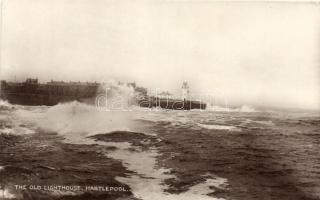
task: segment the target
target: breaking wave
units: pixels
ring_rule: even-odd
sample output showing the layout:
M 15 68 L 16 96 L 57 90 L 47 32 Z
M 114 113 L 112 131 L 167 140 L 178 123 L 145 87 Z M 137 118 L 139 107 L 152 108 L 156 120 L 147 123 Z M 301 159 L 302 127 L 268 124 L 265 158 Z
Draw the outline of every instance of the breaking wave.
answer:
M 121 160 L 128 169 L 138 174 L 129 175 L 125 177 L 115 177 L 118 181 L 129 185 L 135 197 L 144 200 L 157 199 L 166 200 L 175 200 L 179 199 L 190 200 L 224 200 L 221 198 L 214 198 L 207 195 L 213 192 L 215 188 L 226 190 L 228 185 L 227 181 L 228 180 L 208 173 L 204 175 L 205 181 L 197 184 L 191 187 L 185 192 L 178 194 L 172 194 L 164 191 L 168 190 L 168 185 L 164 184 L 165 180 L 170 179 L 176 179 L 177 177 L 170 174 L 171 169 L 161 168 L 157 165 L 157 157 L 161 156 L 156 148 L 142 152 L 138 147 L 132 146 L 129 148 L 124 145 L 120 146 L 122 143 L 118 143 L 116 150 L 105 155 L 111 157 L 117 160 Z M 107 146 L 109 143 L 105 143 Z
M 23 127 L 17 126 L 16 125 L 11 128 L 5 128 L 0 130 L 1 135 L 2 134 L 11 135 L 26 135 L 35 133 L 35 131 L 26 127 Z
M 273 126 L 275 125 L 273 121 L 269 120 L 255 120 L 247 119 L 241 123 L 240 126 L 254 125 L 265 126 Z
M 59 104 L 50 108 L 42 115 L 41 119 L 36 121 L 37 125 L 43 130 L 51 132 L 56 132 L 59 134 L 64 136 L 66 140 L 72 143 L 84 143 L 88 142 L 91 143 L 93 142 L 85 138 L 89 136 L 101 133 L 110 133 L 114 131 L 129 131 L 131 123 L 130 112 L 108 111 L 102 108 L 97 107 L 77 102 L 69 102 L 71 103 Z
M 69 132 L 76 133 L 74 132 L 83 133 L 103 133 L 112 131 L 117 130 L 128 130 L 125 126 L 129 123 L 129 119 L 125 112 L 107 111 L 101 108 L 97 108 L 93 106 L 88 105 L 77 102 L 70 102 L 72 103 L 60 104 L 51 108 L 45 113 L 44 118 L 40 122 L 40 127 L 48 129 L 51 131 L 55 131 L 59 133 L 64 133 Z
M 219 106 L 211 106 L 209 105 L 207 109 L 208 111 L 225 112 L 259 112 L 253 108 L 253 107 L 245 105 L 242 106 L 237 108 L 233 108 L 226 106 L 225 107 Z
M 240 131 L 242 130 L 234 126 L 223 125 L 213 124 L 215 125 L 211 124 L 204 124 L 198 123 L 198 125 L 199 127 L 211 130 L 221 130 L 236 131 Z
M 7 101 L 3 100 L 0 100 L 0 111 L 3 111 L 10 110 L 14 109 L 15 106 L 11 104 Z
M 118 130 L 126 131 L 130 130 L 131 120 L 131 116 L 130 112 L 112 111 L 108 111 L 105 109 L 81 103 L 74 101 L 75 102 L 64 103 L 49 107 L 33 107 L 29 109 L 26 107 L 16 108 L 9 117 L 2 119 L 8 121 L 8 126 L 3 128 L 0 132 L 7 134 L 18 134 L 18 135 L 34 133 L 38 129 L 42 131 L 51 132 L 55 132 L 63 136 L 68 139 L 78 141 L 88 136 L 100 133 L 109 133 Z
M 81 103 L 74 101 L 75 102 L 64 103 L 49 107 L 43 107 L 39 106 L 30 108 L 26 107 L 16 107 L 9 119 L 15 126 L 4 129 L 9 134 L 14 133 L 18 133 L 17 130 L 22 130 L 19 132 L 27 133 L 31 131 L 37 131 L 54 132 L 63 136 L 68 143 L 79 144 L 93 144 L 103 146 L 116 146 L 116 149 L 107 153 L 106 156 L 122 161 L 124 166 L 135 173 L 124 177 L 120 176 L 116 178 L 119 182 L 129 185 L 135 197 L 146 200 L 154 198 L 167 200 L 180 199 L 184 199 L 188 200 L 199 199 L 203 200 L 210 199 L 220 199 L 207 196 L 214 190 L 211 188 L 225 188 L 227 184 L 225 179 L 214 176 L 209 176 L 202 182 L 190 187 L 187 191 L 180 194 L 171 194 L 164 191 L 170 187 L 164 184 L 165 180 L 176 177 L 167 173 L 171 170 L 157 167 L 157 158 L 161 155 L 155 147 L 148 150 L 143 150 L 139 147 L 127 142 L 108 143 L 94 140 L 88 136 L 96 135 L 101 133 L 106 134 L 121 130 L 126 131 L 133 130 L 136 117 L 132 116 L 138 113 L 148 118 L 159 119 L 159 113 L 151 113 L 137 112 L 108 111 L 103 107 L 98 107 Z M 179 112 L 173 112 L 174 116 L 170 118 L 172 122 L 176 118 L 179 123 L 187 124 L 188 122 L 184 115 Z M 0 190 L 6 199 L 15 198 L 14 194 L 7 190 Z M 165 112 L 160 112 L 163 121 L 169 117 Z M 223 129 L 227 128 L 221 125 L 215 129 Z M 231 131 L 234 127 L 229 127 Z
M 0 189 L 0 199 L 15 199 L 16 197 L 14 194 L 10 193 L 11 192 L 7 189 L 3 189 L 5 190 Z

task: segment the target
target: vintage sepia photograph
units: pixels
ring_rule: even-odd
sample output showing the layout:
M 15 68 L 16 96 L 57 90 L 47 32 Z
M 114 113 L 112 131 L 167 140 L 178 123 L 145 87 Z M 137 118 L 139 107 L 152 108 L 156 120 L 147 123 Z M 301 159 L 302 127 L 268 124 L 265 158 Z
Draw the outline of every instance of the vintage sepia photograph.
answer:
M 225 1 L 203 0 L 0 0 L 0 200 L 320 200 L 320 3 L 316 1 Z

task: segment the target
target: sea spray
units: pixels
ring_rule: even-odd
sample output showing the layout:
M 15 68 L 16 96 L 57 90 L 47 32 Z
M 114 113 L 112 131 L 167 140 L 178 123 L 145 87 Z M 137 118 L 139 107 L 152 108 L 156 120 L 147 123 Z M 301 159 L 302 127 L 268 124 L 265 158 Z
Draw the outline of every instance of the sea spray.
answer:
M 198 123 L 198 126 L 205 129 L 214 130 L 221 130 L 236 131 L 241 131 L 241 129 L 234 126 L 223 125 L 217 124 L 204 124 Z
M 11 115 L 7 117 L 8 124 L 8 128 L 3 129 L 2 132 L 8 134 L 18 134 L 18 135 L 35 133 L 39 129 L 46 132 L 55 132 L 70 140 L 75 139 L 79 140 L 82 138 L 99 133 L 107 133 L 118 130 L 122 130 L 129 131 L 134 125 L 132 118 L 132 112 L 114 111 L 108 111 L 102 108 L 74 101 L 74 102 L 63 103 L 50 107 L 34 107 L 31 109 L 21 108 L 15 110 Z
M 0 189 L 0 199 L 5 199 L 3 200 L 8 199 L 16 199 L 16 196 L 13 194 L 7 189 Z
M 0 100 L 0 111 L 8 111 L 13 110 L 16 106 L 11 104 L 7 101 L 3 100 Z
M 241 112 L 245 113 L 258 112 L 257 110 L 252 107 L 247 105 L 242 105 L 241 107 L 237 107 L 221 106 L 213 105 L 209 105 L 207 109 L 205 110 L 209 111 L 224 112 Z
M 103 83 L 99 86 L 98 90 L 98 94 L 96 98 L 95 105 L 98 107 L 104 107 L 105 109 L 112 110 L 123 110 L 121 111 L 127 110 L 134 103 L 135 95 L 136 95 L 133 86 L 130 84 L 126 84 L 112 80 Z
M 111 132 L 117 130 L 129 130 L 132 124 L 130 112 L 112 111 L 107 111 L 103 108 L 99 108 L 89 105 L 84 104 L 77 102 L 70 102 L 72 103 L 60 104 L 55 106 L 51 108 L 46 112 L 41 120 L 39 120 L 38 125 L 44 130 L 56 132 L 63 135 L 68 136 L 77 136 L 82 135 L 83 137 L 100 133 L 106 133 Z
M 113 111 L 107 111 L 103 108 L 76 102 L 69 102 L 46 108 L 37 108 L 30 110 L 19 110 L 15 111 L 15 117 L 29 124 L 33 124 L 37 126 L 41 129 L 48 132 L 56 132 L 66 138 L 66 142 L 76 144 L 94 144 L 102 146 L 114 146 L 118 148 L 105 154 L 107 156 L 122 161 L 125 166 L 136 173 L 125 177 L 117 177 L 117 180 L 129 185 L 132 190 L 133 194 L 137 197 L 145 200 L 150 199 L 168 200 L 183 199 L 190 200 L 199 199 L 203 200 L 216 199 L 206 195 L 213 191 L 209 188 L 218 181 L 208 179 L 202 183 L 190 187 L 190 190 L 180 194 L 172 194 L 165 192 L 168 186 L 164 184 L 165 180 L 171 178 L 176 178 L 172 175 L 168 174 L 168 169 L 160 168 L 157 167 L 157 158 L 161 155 L 156 148 L 152 148 L 144 150 L 127 142 L 113 143 L 107 143 L 100 141 L 96 141 L 87 137 L 100 133 L 108 134 L 113 131 L 120 130 L 130 130 L 135 124 L 133 112 Z M 180 113 L 175 113 L 184 118 Z
M 54 106 L 50 108 L 42 115 L 42 119 L 37 122 L 42 129 L 57 132 L 65 137 L 68 142 L 76 144 L 97 144 L 101 146 L 114 146 L 118 148 L 105 154 L 107 156 L 122 161 L 127 168 L 137 173 L 126 177 L 117 177 L 117 180 L 129 185 L 134 195 L 139 198 L 146 200 L 151 199 L 163 199 L 167 200 L 182 199 L 199 199 L 203 200 L 216 199 L 206 195 L 213 191 L 209 188 L 213 181 L 208 180 L 192 187 L 186 192 L 179 194 L 171 194 L 164 191 L 169 187 L 163 184 L 165 180 L 171 178 L 176 178 L 168 173 L 168 169 L 160 168 L 157 167 L 157 157 L 161 155 L 155 147 L 148 150 L 143 150 L 127 142 L 113 143 L 108 143 L 100 141 L 95 141 L 87 136 L 99 133 L 103 133 L 107 134 L 116 130 L 125 130 L 134 127 L 132 112 L 127 112 L 105 111 L 104 109 L 76 102 L 71 102 Z M 132 151 L 133 147 L 136 150 Z

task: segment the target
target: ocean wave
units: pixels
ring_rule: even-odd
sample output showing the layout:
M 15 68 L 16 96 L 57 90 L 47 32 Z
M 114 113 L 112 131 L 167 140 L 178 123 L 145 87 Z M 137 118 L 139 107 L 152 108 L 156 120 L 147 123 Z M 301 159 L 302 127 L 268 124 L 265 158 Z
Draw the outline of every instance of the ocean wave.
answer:
M 10 104 L 9 102 L 4 100 L 0 100 L 0 111 L 2 111 L 11 110 L 15 108 L 15 105 Z
M 240 126 L 253 125 L 258 125 L 269 126 L 273 126 L 275 125 L 273 121 L 269 120 L 255 120 L 247 119 L 241 123 Z
M 122 161 L 127 169 L 136 173 L 138 173 L 124 177 L 116 177 L 116 180 L 130 186 L 135 197 L 144 200 L 154 199 L 169 200 L 174 200 L 178 199 L 191 200 L 199 199 L 204 200 L 217 200 L 222 198 L 214 198 L 207 195 L 214 191 L 212 188 L 226 189 L 227 183 L 227 179 L 222 178 L 210 175 L 205 175 L 206 180 L 191 187 L 185 192 L 178 194 L 172 194 L 165 192 L 168 188 L 168 185 L 164 184 L 165 180 L 175 178 L 177 177 L 170 173 L 171 169 L 157 167 L 157 158 L 161 155 L 156 148 L 142 152 L 138 147 L 133 146 L 127 147 L 120 147 L 119 143 L 116 150 L 106 154 L 106 156 Z M 135 151 L 129 150 L 133 148 L 137 149 Z M 109 143 L 105 143 L 107 146 Z
M 254 112 L 258 112 L 257 110 L 252 107 L 247 105 L 243 105 L 243 106 L 237 108 L 233 108 L 226 106 L 225 107 L 219 106 L 208 106 L 207 110 L 209 111 L 224 112 L 244 112 L 249 113 Z
M 90 136 L 101 133 L 110 133 L 114 131 L 129 131 L 131 123 L 130 112 L 112 111 L 108 111 L 102 108 L 97 107 L 90 105 L 85 104 L 74 101 L 74 102 L 59 104 L 55 106 L 51 107 L 44 111 L 38 113 L 39 117 L 32 117 L 35 124 L 43 130 L 51 132 L 57 132 L 57 133 L 65 136 L 65 138 L 71 141 L 79 141 L 84 138 Z
M 0 190 L 0 196 L 2 200 L 2 198 L 5 199 L 14 199 L 17 197 L 15 195 L 11 193 L 8 189 L 3 189 L 5 190 L 1 189 Z
M 105 109 L 75 101 L 73 102 L 63 103 L 50 107 L 44 106 L 22 107 L 18 107 L 12 112 L 8 113 L 0 119 L 6 124 L 0 131 L 0 133 L 7 134 L 13 134 L 18 135 L 35 133 L 36 130 L 42 130 L 48 132 L 55 132 L 57 133 L 73 139 L 78 138 L 83 138 L 100 133 L 110 133 L 114 131 L 131 131 L 130 125 L 132 125 L 131 112 L 113 111 L 108 111 Z
M 241 129 L 234 126 L 227 125 L 211 124 L 204 124 L 198 123 L 198 125 L 199 127 L 211 130 L 221 130 L 236 131 L 241 131 Z
M 25 135 L 34 134 L 35 132 L 34 130 L 27 127 L 13 126 L 15 127 L 9 128 L 4 128 L 0 130 L 0 134 L 13 135 Z
M 197 199 L 197 197 L 202 196 L 201 200 L 202 199 L 210 199 L 210 197 L 209 197 L 205 195 L 212 193 L 214 190 L 211 188 L 216 188 L 222 190 L 226 190 L 228 185 L 227 180 L 227 179 L 212 175 L 207 174 L 206 176 L 208 177 L 205 181 L 189 188 L 189 191 L 185 192 L 185 195 L 189 196 L 189 198 L 181 198 L 184 199 Z M 213 199 L 218 199 L 223 200 L 220 198 L 212 198 Z
M 5 114 L 7 115 L 0 115 L 1 126 L 0 130 L 0 134 L 13 135 L 22 135 L 31 134 L 35 133 L 33 125 L 31 125 L 23 121 L 29 116 L 23 116 L 16 115 L 16 111 L 13 112 L 7 113 Z

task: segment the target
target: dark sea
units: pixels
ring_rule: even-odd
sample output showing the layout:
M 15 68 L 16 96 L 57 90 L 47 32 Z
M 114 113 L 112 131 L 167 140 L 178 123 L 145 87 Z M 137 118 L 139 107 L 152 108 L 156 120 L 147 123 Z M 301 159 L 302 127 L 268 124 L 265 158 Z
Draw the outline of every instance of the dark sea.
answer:
M 261 111 L 247 106 L 231 109 L 214 108 L 202 111 L 177 111 L 156 109 L 150 110 L 135 107 L 125 111 L 110 111 L 76 102 L 61 104 L 52 107 L 40 106 L 36 107 L 12 105 L 1 101 L 0 112 L 0 199 L 108 199 L 173 200 L 212 200 L 216 199 L 253 200 L 289 200 L 320 199 L 320 112 L 285 111 L 267 110 Z M 121 185 L 128 189 L 126 193 L 108 193 L 80 190 L 44 190 L 45 185 L 78 185 L 83 186 L 87 184 L 94 185 Z M 29 185 L 33 184 L 40 186 L 39 190 L 19 190 L 14 185 Z

